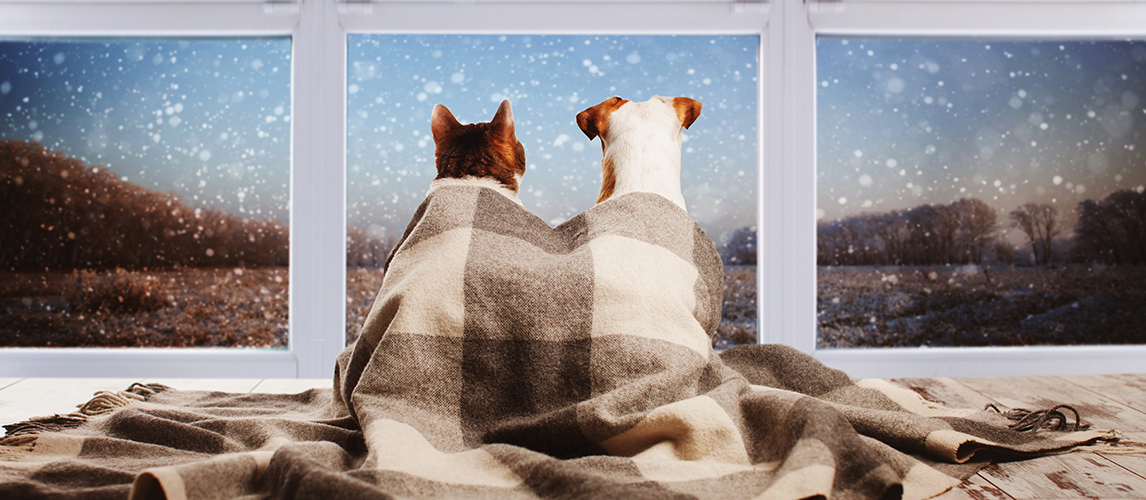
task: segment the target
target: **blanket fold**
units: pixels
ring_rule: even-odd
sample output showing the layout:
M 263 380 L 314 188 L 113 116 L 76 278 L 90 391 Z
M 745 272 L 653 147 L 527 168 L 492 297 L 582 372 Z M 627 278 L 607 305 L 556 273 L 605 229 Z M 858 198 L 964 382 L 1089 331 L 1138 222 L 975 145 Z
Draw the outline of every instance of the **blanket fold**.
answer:
M 713 243 L 683 210 L 660 196 L 634 192 L 600 204 L 554 228 L 493 190 L 452 185 L 434 191 L 419 208 L 388 262 L 385 280 L 357 341 L 337 358 L 333 388 L 290 395 L 252 395 L 132 388 L 132 397 L 106 398 L 120 407 L 87 416 L 68 428 L 17 427 L 0 445 L 0 496 L 47 497 L 65 493 L 76 497 L 189 498 L 334 498 L 928 498 L 957 484 L 993 457 L 1023 457 L 1057 452 L 1111 437 L 1103 432 L 1020 432 L 998 411 L 953 410 L 925 401 L 913 392 L 879 380 L 855 380 L 788 346 L 746 345 L 715 354 L 710 341 L 720 319 L 723 271 Z

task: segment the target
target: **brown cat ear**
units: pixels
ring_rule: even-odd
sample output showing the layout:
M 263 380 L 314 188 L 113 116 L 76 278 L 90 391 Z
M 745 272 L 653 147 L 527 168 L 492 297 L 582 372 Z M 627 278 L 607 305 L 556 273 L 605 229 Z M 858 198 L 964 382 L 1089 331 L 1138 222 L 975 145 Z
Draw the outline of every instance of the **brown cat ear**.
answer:
M 454 130 L 462 126 L 447 108 L 444 105 L 438 104 L 433 107 L 431 122 L 431 127 L 433 138 L 436 144 L 441 144 L 446 137 L 452 134 Z
M 502 102 L 490 123 L 496 137 L 503 142 L 511 144 L 516 143 L 513 114 L 509 99 Z

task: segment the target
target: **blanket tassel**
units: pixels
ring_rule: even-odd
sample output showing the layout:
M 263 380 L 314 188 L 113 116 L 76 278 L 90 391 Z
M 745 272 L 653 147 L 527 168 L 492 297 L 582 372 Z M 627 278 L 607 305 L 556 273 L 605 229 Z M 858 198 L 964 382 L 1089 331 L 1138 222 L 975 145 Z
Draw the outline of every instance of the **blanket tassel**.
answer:
M 1085 430 L 1090 428 L 1090 424 L 1082 422 L 1078 411 L 1070 405 L 1058 405 L 1046 410 L 1038 410 L 1034 411 L 1020 408 L 1016 408 L 1004 410 L 995 404 L 988 404 L 983 410 L 991 410 L 1002 415 L 1013 422 L 1009 427 L 1014 430 L 1021 432 L 1030 432 L 1042 429 L 1071 432 Z M 1069 421 L 1066 414 L 1061 410 L 1068 410 L 1073 414 L 1074 422 Z
M 1020 408 L 1004 409 L 994 404 L 989 404 L 983 409 L 993 411 L 1006 417 L 1013 422 L 1009 427 L 1020 432 L 1031 432 L 1042 429 L 1071 432 L 1089 429 L 1091 425 L 1081 421 L 1079 412 L 1070 405 L 1058 405 L 1050 409 L 1033 411 Z M 1118 430 L 1109 430 L 1093 444 L 1072 447 L 1066 452 L 1092 452 L 1111 455 L 1135 455 L 1146 454 L 1146 441 L 1140 441 L 1124 439 Z M 1073 414 L 1074 422 L 1070 422 L 1066 414 L 1061 410 L 1067 410 Z
M 78 412 L 39 417 L 33 417 L 26 421 L 3 426 L 6 432 L 4 438 L 0 440 L 0 446 L 22 446 L 14 443 L 13 438 L 45 432 L 53 432 L 80 426 L 91 416 L 106 414 L 128 405 L 132 401 L 145 401 L 152 395 L 171 388 L 161 384 L 149 384 L 133 383 L 127 390 L 114 392 L 110 391 L 98 391 L 91 400 L 79 406 Z

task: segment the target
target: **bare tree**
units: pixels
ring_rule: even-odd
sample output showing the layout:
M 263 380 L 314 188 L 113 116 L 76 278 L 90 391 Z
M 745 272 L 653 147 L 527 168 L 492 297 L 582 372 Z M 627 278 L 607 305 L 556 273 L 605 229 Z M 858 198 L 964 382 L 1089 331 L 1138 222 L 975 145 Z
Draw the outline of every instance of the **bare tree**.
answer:
M 954 257 L 957 262 L 964 263 L 981 263 L 985 252 L 991 243 L 995 241 L 999 227 L 998 217 L 994 209 L 978 198 L 963 198 L 950 205 L 956 213 L 959 226 Z
M 991 251 L 993 252 L 995 261 L 1006 264 L 1013 264 L 1018 250 L 1009 242 L 1001 238 L 999 239 L 995 239 Z
M 756 226 L 745 226 L 734 231 L 727 241 L 721 248 L 719 252 L 723 260 L 726 265 L 756 265 Z
M 384 267 L 389 254 L 398 241 L 399 237 L 396 233 L 387 231 L 380 234 L 369 233 L 363 229 L 350 226 L 347 230 L 347 267 L 351 268 L 362 267 L 379 268 Z
M 1134 190 L 1123 190 L 1112 193 L 1101 201 L 1087 200 L 1078 204 L 1079 219 L 1075 227 L 1076 243 L 1073 253 L 1073 259 L 1080 261 L 1095 261 L 1116 264 L 1140 265 L 1146 262 L 1146 193 L 1141 193 Z
M 926 204 L 907 209 L 874 214 L 864 213 L 849 216 L 833 221 L 819 221 L 817 227 L 817 262 L 821 265 L 936 265 L 966 263 L 981 263 L 985 254 L 997 238 L 998 217 L 994 209 L 981 200 L 971 198 L 959 200 L 950 204 Z
M 1057 209 L 1051 205 L 1047 204 L 1025 203 L 1009 213 L 1009 218 L 1012 222 L 1012 226 L 1022 231 L 1030 241 L 1036 265 L 1046 264 L 1050 262 L 1053 238 L 1062 232 L 1062 228 L 1058 226 L 1058 218 Z

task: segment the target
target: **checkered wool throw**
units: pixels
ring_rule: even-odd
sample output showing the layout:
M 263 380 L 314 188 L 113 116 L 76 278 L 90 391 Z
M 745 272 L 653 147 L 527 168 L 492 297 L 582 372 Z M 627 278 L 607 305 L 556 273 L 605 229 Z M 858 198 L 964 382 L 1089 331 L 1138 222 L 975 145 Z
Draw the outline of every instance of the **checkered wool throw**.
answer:
M 723 268 L 711 242 L 685 212 L 657 195 L 633 193 L 602 203 L 554 229 L 503 196 L 483 188 L 451 187 L 435 190 L 419 208 L 388 265 L 385 281 L 356 344 L 338 357 L 333 389 L 269 395 L 196 392 L 138 385 L 117 395 L 105 394 L 79 414 L 10 426 L 0 449 L 0 497 L 151 498 L 610 498 L 838 498 L 851 499 L 924 498 L 941 493 L 978 469 L 984 456 L 1024 457 L 1065 449 L 1105 437 L 1101 432 L 1017 432 L 998 413 L 948 410 L 883 381 L 852 379 L 790 348 L 760 344 L 714 353 L 709 340 L 720 319 Z

